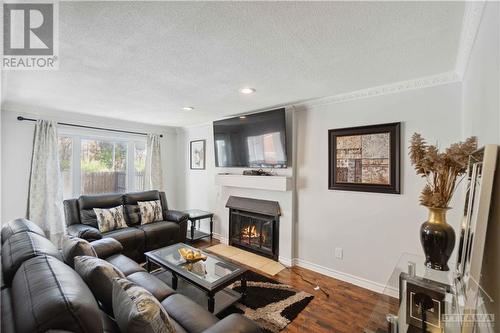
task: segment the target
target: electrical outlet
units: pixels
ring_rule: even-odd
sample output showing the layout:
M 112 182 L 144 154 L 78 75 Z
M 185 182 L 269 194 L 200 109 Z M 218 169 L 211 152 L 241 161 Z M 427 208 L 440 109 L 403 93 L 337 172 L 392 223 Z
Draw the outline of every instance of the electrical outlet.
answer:
M 343 249 L 339 247 L 338 247 L 336 248 L 335 249 L 335 258 L 339 259 L 343 259 Z

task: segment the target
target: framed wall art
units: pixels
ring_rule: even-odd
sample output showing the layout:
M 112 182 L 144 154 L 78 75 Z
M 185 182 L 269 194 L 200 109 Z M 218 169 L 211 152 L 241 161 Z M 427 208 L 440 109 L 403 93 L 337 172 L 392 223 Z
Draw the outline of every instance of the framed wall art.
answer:
M 194 170 L 204 170 L 205 168 L 205 140 L 198 140 L 194 141 L 190 141 L 190 168 Z
M 400 132 L 401 122 L 384 124 L 329 130 L 329 189 L 334 190 L 361 191 L 400 194 Z

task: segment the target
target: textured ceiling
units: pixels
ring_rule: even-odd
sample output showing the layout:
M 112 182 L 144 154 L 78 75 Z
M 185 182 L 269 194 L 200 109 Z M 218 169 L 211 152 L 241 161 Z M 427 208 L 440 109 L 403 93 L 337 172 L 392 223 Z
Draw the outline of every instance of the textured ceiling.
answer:
M 3 73 L 3 106 L 7 109 L 34 111 L 47 109 L 90 114 L 164 125 L 187 125 L 204 122 L 225 116 L 291 103 L 454 70 L 465 4 L 457 2 L 211 2 L 61 2 L 59 12 L 60 68 L 56 71 L 7 71 Z M 242 95 L 237 90 L 245 85 L 258 89 L 254 95 Z M 182 106 L 195 106 L 194 111 L 181 111 Z

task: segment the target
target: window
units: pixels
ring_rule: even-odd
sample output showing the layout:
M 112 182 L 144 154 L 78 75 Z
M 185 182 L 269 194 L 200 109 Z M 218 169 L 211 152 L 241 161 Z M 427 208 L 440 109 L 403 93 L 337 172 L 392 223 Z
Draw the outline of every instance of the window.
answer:
M 123 193 L 127 191 L 127 144 L 122 142 L 96 140 L 90 139 L 81 139 L 80 166 L 80 172 L 81 176 L 80 187 L 80 194 L 115 193 Z
M 72 152 L 73 148 L 72 143 L 72 137 L 59 137 L 59 154 L 61 174 L 63 185 L 63 192 L 64 198 L 68 198 L 72 196 L 73 192 L 72 185 Z
M 114 193 L 123 193 L 129 191 L 139 191 L 144 189 L 144 176 L 146 157 L 146 145 L 145 140 L 139 140 L 135 137 L 131 138 L 93 137 L 80 135 L 64 134 L 59 136 L 59 148 L 60 164 L 64 190 L 64 198 L 76 197 L 85 194 Z
M 143 142 L 136 142 L 134 146 L 134 166 L 135 188 L 136 191 L 143 191 L 145 187 L 144 185 L 145 175 L 146 151 L 146 144 Z

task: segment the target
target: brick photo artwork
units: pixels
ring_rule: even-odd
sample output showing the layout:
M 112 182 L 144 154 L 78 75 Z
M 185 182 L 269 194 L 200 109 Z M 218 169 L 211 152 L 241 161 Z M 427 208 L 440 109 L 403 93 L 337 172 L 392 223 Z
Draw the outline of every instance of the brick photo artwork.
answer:
M 344 136 L 338 136 L 336 142 L 336 173 L 337 183 L 349 183 L 370 184 L 389 185 L 391 180 L 390 169 L 390 133 L 377 133 L 375 134 L 356 135 Z

